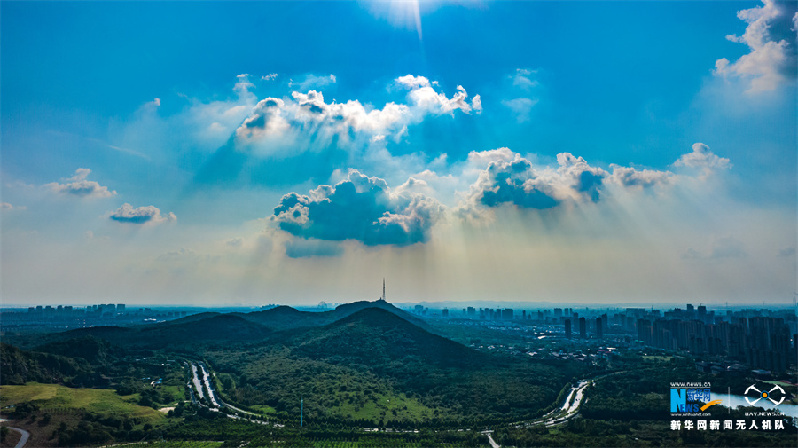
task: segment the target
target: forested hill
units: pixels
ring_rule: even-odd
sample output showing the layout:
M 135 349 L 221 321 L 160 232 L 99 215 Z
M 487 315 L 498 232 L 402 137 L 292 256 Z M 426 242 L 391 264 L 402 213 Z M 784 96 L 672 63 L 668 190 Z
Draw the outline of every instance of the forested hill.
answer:
M 382 308 L 364 308 L 327 326 L 308 332 L 292 340 L 293 351 L 297 354 L 315 359 L 322 359 L 336 363 L 378 366 L 397 362 L 408 363 L 414 361 L 441 366 L 460 367 L 484 361 L 484 355 L 455 342 L 431 333 L 396 315 Z
M 206 312 L 166 322 L 128 327 L 102 326 L 76 329 L 60 333 L 32 336 L 26 336 L 19 345 L 24 348 L 36 348 L 49 344 L 63 343 L 67 341 L 89 337 L 107 341 L 116 346 L 131 348 L 182 350 L 193 350 L 199 347 L 207 347 L 248 344 L 256 344 L 270 338 L 272 332 L 326 326 L 366 308 L 379 308 L 406 319 L 411 320 L 418 325 L 424 325 L 420 320 L 384 301 L 358 302 L 342 305 L 331 311 L 321 312 L 300 311 L 287 306 L 282 306 L 268 310 L 245 313 L 228 313 Z M 45 350 L 53 353 L 60 353 L 54 345 L 52 350 Z
M 361 301 L 339 305 L 334 310 L 321 312 L 302 311 L 286 306 L 281 306 L 267 310 L 245 313 L 233 313 L 236 315 L 275 330 L 280 330 L 304 327 L 311 327 L 327 325 L 351 315 L 359 311 L 370 308 L 378 308 L 384 310 L 415 324 L 424 327 L 423 321 L 385 301 L 378 300 L 373 302 Z

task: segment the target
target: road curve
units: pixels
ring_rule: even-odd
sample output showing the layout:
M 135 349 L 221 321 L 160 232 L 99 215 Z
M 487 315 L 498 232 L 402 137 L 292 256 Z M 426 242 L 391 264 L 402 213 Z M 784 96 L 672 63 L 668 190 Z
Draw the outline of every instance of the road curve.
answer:
M 11 430 L 18 432 L 20 435 L 20 439 L 16 445 L 15 448 L 23 448 L 26 444 L 28 440 L 30 435 L 29 432 L 23 429 L 19 428 L 11 427 L 7 427 Z

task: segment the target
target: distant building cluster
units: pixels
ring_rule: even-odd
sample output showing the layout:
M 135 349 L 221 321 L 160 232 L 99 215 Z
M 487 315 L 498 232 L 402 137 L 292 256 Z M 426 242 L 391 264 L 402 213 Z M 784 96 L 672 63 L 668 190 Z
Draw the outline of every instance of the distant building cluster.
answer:
M 756 369 L 762 369 L 774 372 L 785 372 L 790 364 L 795 362 L 795 352 L 790 343 L 790 330 L 784 318 L 760 316 L 734 317 L 730 315 L 728 319 L 708 314 L 705 308 L 699 307 L 697 314 L 689 304 L 687 311 L 667 313 L 665 318 L 657 319 L 639 319 L 637 325 L 638 339 L 645 344 L 654 347 L 672 350 L 685 350 L 695 355 L 721 355 L 742 362 Z M 795 334 L 794 340 L 798 338 Z
M 140 322 L 152 322 L 168 320 L 184 317 L 189 313 L 185 310 L 172 310 L 145 308 L 128 308 L 125 303 L 110 304 L 99 304 L 82 307 L 67 305 L 60 305 L 56 306 L 46 305 L 31 306 L 26 309 L 3 309 L 0 313 L 4 331 L 23 331 L 27 328 L 46 327 L 61 329 L 66 329 L 86 327 L 101 325 L 121 325 Z
M 741 309 L 736 311 L 708 310 L 706 306 L 687 304 L 685 309 L 677 308 L 665 311 L 642 308 L 611 309 L 565 308 L 518 310 L 507 308 L 477 308 L 470 306 L 461 310 L 445 308 L 437 311 L 417 304 L 411 311 L 417 315 L 434 318 L 461 319 L 511 331 L 529 329 L 546 338 L 560 338 L 575 343 L 612 344 L 616 347 L 646 346 L 671 351 L 685 351 L 707 361 L 702 363 L 712 369 L 747 366 L 754 369 L 776 373 L 784 372 L 792 365 L 798 364 L 798 319 L 794 310 Z
M 30 316 L 36 315 L 47 316 L 72 316 L 76 314 L 91 314 L 97 316 L 102 316 L 111 317 L 115 316 L 119 313 L 125 313 L 126 308 L 126 304 L 99 304 L 97 305 L 91 305 L 84 308 L 67 305 L 65 306 L 59 305 L 55 307 L 49 305 L 45 306 L 40 305 L 36 306 L 28 307 L 27 311 Z

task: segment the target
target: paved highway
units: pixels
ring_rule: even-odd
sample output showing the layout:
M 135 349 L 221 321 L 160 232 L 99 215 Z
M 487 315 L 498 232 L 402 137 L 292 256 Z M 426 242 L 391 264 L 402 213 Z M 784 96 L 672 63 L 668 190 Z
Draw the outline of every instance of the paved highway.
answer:
M 204 389 L 200 380 L 198 374 L 197 366 L 192 363 L 191 367 L 193 378 L 192 377 L 193 382 L 198 394 L 199 398 L 200 399 L 204 398 Z
M 224 409 L 228 409 L 234 412 L 239 412 L 254 415 L 259 415 L 244 411 L 235 407 L 225 403 L 217 397 L 215 392 L 211 384 L 210 375 L 204 364 L 199 362 L 199 369 L 202 373 L 204 382 L 199 378 L 199 374 L 197 364 L 191 362 L 192 380 L 198 391 L 201 399 L 204 395 L 204 387 L 207 387 L 207 394 L 212 406 L 206 406 L 200 403 L 199 405 L 207 408 L 211 411 L 220 413 L 224 415 L 228 418 L 237 420 L 243 418 L 235 414 L 230 414 Z M 281 429 L 284 425 L 263 420 L 255 419 L 248 419 L 246 420 L 257 424 L 273 426 Z

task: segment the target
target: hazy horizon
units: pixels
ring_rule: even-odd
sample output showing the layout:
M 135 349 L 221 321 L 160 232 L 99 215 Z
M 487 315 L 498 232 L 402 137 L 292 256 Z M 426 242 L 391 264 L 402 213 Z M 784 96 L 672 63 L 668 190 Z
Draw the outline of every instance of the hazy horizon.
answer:
M 381 278 L 388 278 L 388 300 L 579 303 L 790 304 L 797 290 L 796 244 L 798 184 L 796 2 L 440 2 L 251 2 L 237 3 L 3 2 L 0 82 L 2 117 L 0 301 L 4 304 L 93 303 L 115 302 L 207 306 L 372 300 L 381 294 Z
M 663 310 L 674 307 L 683 309 L 689 303 L 696 307 L 706 305 L 708 310 L 729 309 L 772 309 L 793 308 L 794 304 L 790 302 L 778 303 L 749 302 L 743 303 L 708 303 L 695 301 L 691 302 L 610 302 L 604 303 L 539 301 L 535 302 L 511 302 L 496 300 L 478 300 L 476 301 L 447 301 L 387 302 L 399 308 L 409 308 L 419 305 L 432 309 L 465 309 L 470 306 L 477 308 L 499 308 L 528 309 L 579 308 L 600 309 L 651 308 Z M 328 308 L 319 308 L 322 302 L 314 303 L 305 302 L 292 304 L 276 302 L 230 303 L 220 302 L 216 304 L 197 305 L 193 304 L 142 303 L 124 303 L 129 309 L 147 307 L 162 309 L 229 309 L 258 310 L 269 305 L 288 306 L 299 309 L 325 309 L 330 310 L 341 305 L 362 302 L 373 302 L 380 299 L 363 299 L 344 302 L 323 302 Z M 2 309 L 26 309 L 33 305 L 50 306 L 67 306 L 84 307 L 108 303 L 122 303 L 111 301 L 99 303 L 71 302 L 63 303 L 2 304 Z

